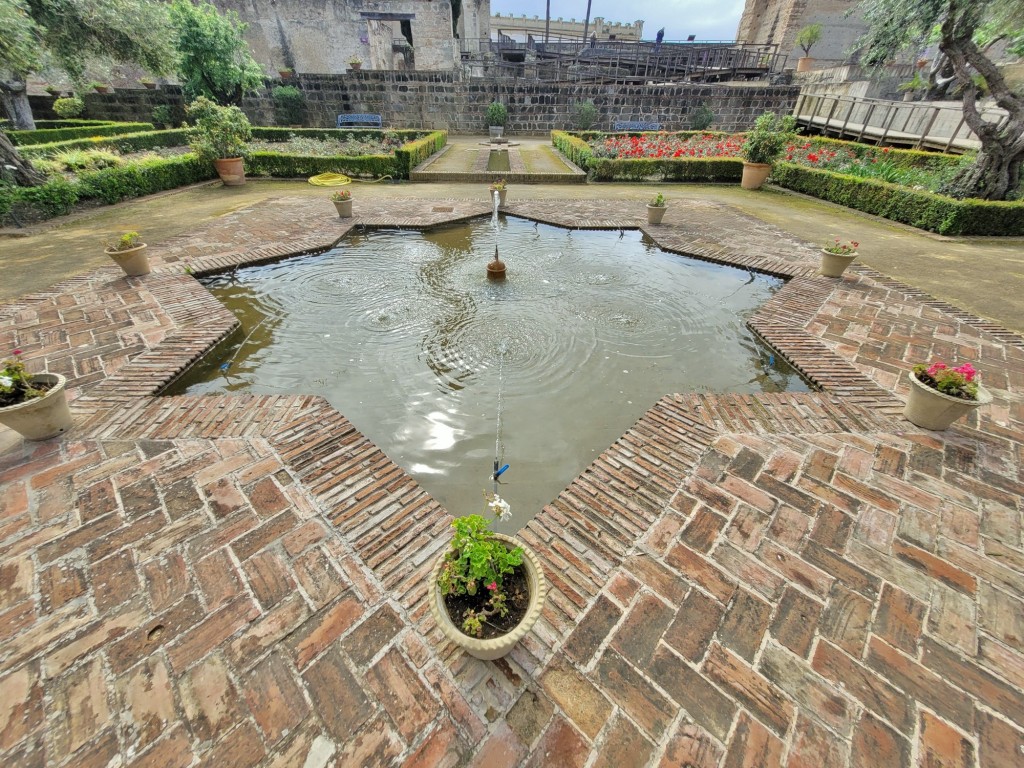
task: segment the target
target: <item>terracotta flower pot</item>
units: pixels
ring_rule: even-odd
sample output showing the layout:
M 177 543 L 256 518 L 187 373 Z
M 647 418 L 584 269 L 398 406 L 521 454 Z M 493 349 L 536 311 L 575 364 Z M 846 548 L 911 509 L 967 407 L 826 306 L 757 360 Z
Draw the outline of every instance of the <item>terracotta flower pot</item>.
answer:
M 333 201 L 340 218 L 348 218 L 352 217 L 352 207 L 353 201 L 351 198 L 343 201 Z
M 0 407 L 0 423 L 18 432 L 27 440 L 34 441 L 47 439 L 65 432 L 72 427 L 71 415 L 65 393 L 66 378 L 58 374 L 43 373 L 30 376 L 32 384 L 42 383 L 50 385 L 49 391 L 42 396 L 12 406 Z
M 805 72 L 813 70 L 815 61 L 813 57 L 800 57 L 797 61 L 796 72 Z
M 846 254 L 837 254 L 822 250 L 821 255 L 820 275 L 836 278 L 841 277 L 846 269 L 858 256 L 858 252 L 853 252 Z
M 976 400 L 971 401 L 947 395 L 921 382 L 911 370 L 909 375 L 911 387 L 903 415 L 910 422 L 921 428 L 938 431 L 946 430 L 952 423 L 981 406 L 991 403 L 992 395 L 979 385 Z
M 649 204 L 647 206 L 647 210 L 648 224 L 657 225 L 662 223 L 667 207 L 668 206 L 653 206 Z
M 244 160 L 240 157 L 234 158 L 226 158 L 214 160 L 214 165 L 218 174 L 225 186 L 237 186 L 245 184 Z
M 151 269 L 146 250 L 147 244 L 140 244 L 134 248 L 117 251 L 106 248 L 105 253 L 122 268 L 127 276 L 139 276 L 149 274 Z
M 478 659 L 493 660 L 506 655 L 527 634 L 541 614 L 546 597 L 547 587 L 541 564 L 535 553 L 521 542 L 511 537 L 495 533 L 495 537 L 503 541 L 510 549 L 519 546 L 523 551 L 523 562 L 529 586 L 530 596 L 528 609 L 521 622 L 510 632 L 500 637 L 489 639 L 480 639 L 466 635 L 458 628 L 449 615 L 440 589 L 437 584 L 445 553 L 439 555 L 431 572 L 428 585 L 430 610 L 443 634 L 450 640 Z
M 744 162 L 741 180 L 741 186 L 743 189 L 754 190 L 759 189 L 767 179 L 770 174 L 772 168 L 772 164 Z

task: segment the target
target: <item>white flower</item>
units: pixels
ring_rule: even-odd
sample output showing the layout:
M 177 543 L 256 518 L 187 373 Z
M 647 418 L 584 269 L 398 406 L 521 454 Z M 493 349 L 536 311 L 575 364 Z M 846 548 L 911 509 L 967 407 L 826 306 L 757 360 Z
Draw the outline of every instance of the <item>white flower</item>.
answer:
M 0 377 L 0 386 L 8 388 L 13 386 L 13 380 L 9 377 L 3 376 L 5 377 Z
M 504 522 L 511 518 L 510 504 L 502 499 L 496 494 L 492 494 L 488 502 L 488 506 L 495 517 Z

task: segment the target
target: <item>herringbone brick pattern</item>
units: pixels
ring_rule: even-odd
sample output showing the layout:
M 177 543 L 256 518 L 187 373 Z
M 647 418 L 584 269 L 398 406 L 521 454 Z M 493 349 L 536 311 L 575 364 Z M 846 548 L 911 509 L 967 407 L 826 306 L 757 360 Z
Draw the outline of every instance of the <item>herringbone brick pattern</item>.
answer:
M 331 246 L 352 224 L 419 227 L 490 213 L 485 201 L 400 201 L 353 222 L 337 220 L 323 204 L 284 199 L 228 216 L 188 237 L 154 247 L 158 270 L 142 279 L 124 279 L 108 268 L 0 308 L 0 347 L 21 346 L 34 369 L 58 370 L 71 378 L 77 428 L 59 442 L 6 444 L 0 466 L 0 764 L 16 766 L 198 765 L 907 766 L 1009 767 L 1024 760 L 1024 547 L 1022 539 L 1024 346 L 1016 336 L 862 268 L 840 281 L 814 277 L 814 249 L 719 205 L 673 206 L 663 226 L 646 228 L 642 206 L 609 220 L 594 202 L 509 203 L 508 211 L 569 226 L 644 227 L 664 248 L 793 278 L 750 322 L 752 327 L 823 387 L 823 392 L 738 396 L 667 394 L 519 534 L 538 551 L 553 589 L 537 628 L 506 660 L 479 663 L 443 639 L 426 608 L 426 572 L 448 538 L 449 515 L 324 400 L 309 396 L 152 397 L 235 325 L 185 271 L 212 272 Z M 996 397 L 993 405 L 943 435 L 918 431 L 899 417 L 909 365 L 932 356 L 973 362 Z

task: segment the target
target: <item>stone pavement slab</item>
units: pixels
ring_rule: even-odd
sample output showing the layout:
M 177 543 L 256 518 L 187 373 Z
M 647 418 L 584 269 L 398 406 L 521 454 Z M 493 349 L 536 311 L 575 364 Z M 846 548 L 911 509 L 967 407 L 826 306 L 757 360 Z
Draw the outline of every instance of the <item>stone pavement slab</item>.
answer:
M 151 247 L 158 266 L 150 276 L 128 279 L 106 266 L 0 307 L 0 348 L 22 347 L 31 370 L 58 370 L 68 375 L 76 428 L 62 439 L 30 444 L 0 432 L 0 764 L 22 766 L 161 765 L 316 766 L 381 765 L 1014 766 L 1024 753 L 1024 450 L 1024 341 L 1008 331 L 859 265 L 838 281 L 815 276 L 816 248 L 720 203 L 697 201 L 672 206 L 662 227 L 648 227 L 639 199 L 610 213 L 600 199 L 511 202 L 507 213 L 567 226 L 642 227 L 663 249 L 790 278 L 749 324 L 822 388 L 816 392 L 746 395 L 668 393 L 519 533 L 538 552 L 551 582 L 550 599 L 536 627 L 508 658 L 493 663 L 471 659 L 445 640 L 426 609 L 426 573 L 449 538 L 449 515 L 327 402 L 312 396 L 157 397 L 157 392 L 234 327 L 234 321 L 191 276 L 329 247 L 352 226 L 422 227 L 490 212 L 485 200 L 393 198 L 369 218 L 339 221 L 317 199 L 285 198 L 243 210 Z M 910 364 L 933 357 L 972 362 L 995 397 L 992 405 L 942 434 L 918 430 L 900 418 Z

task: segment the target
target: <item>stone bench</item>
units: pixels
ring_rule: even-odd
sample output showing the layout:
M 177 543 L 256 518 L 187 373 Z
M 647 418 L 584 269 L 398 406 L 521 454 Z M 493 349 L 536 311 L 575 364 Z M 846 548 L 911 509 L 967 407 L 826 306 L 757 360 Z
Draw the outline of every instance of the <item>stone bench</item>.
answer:
M 661 130 L 661 126 L 659 122 L 637 121 L 615 121 L 613 124 L 613 130 L 618 131 L 656 131 Z
M 361 114 L 352 113 L 348 114 L 339 114 L 337 117 L 336 127 L 339 128 L 358 125 L 362 125 L 368 127 L 382 128 L 382 118 L 380 114 Z

